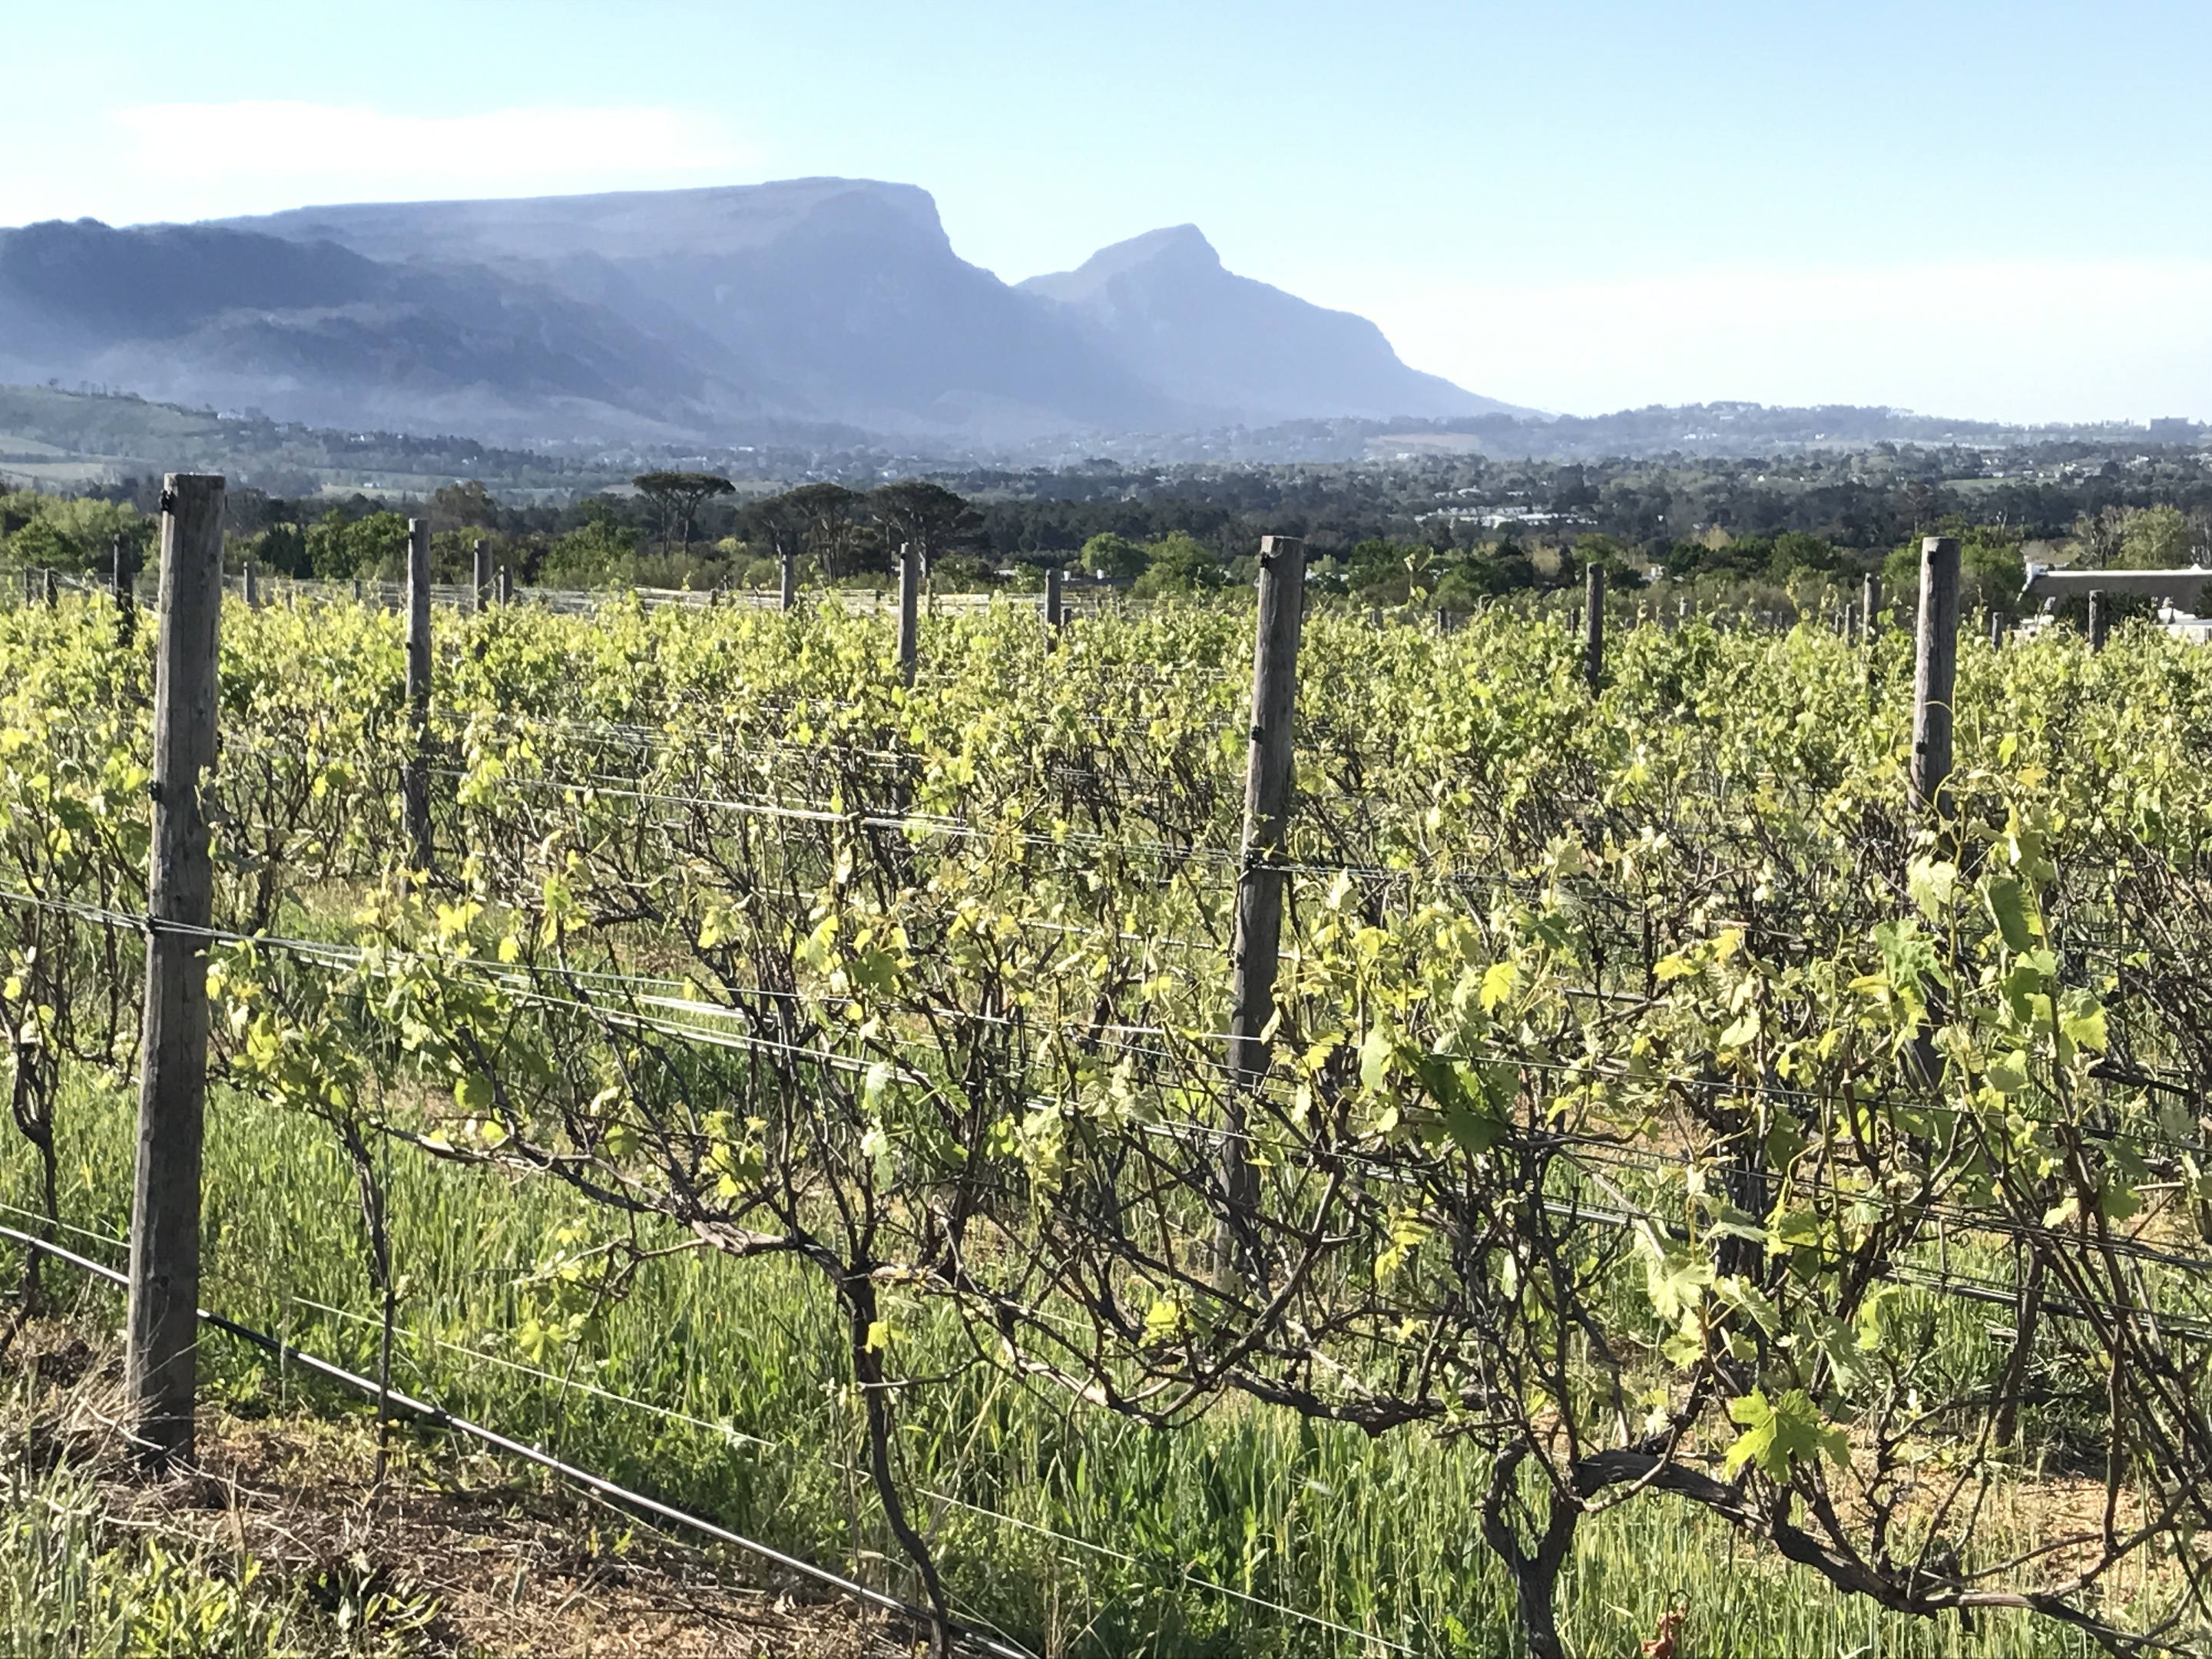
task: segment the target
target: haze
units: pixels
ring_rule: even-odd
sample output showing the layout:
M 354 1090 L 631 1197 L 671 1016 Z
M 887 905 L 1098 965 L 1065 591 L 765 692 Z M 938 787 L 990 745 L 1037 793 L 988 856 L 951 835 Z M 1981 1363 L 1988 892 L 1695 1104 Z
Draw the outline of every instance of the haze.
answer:
M 2212 141 L 2196 109 L 2212 12 L 2177 3 L 2059 4 L 1155 6 L 564 4 L 285 8 L 216 2 L 191 17 L 154 4 L 22 8 L 8 22 L 10 95 L 0 107 L 0 224 L 91 215 L 115 223 L 260 213 L 313 203 L 666 187 L 830 174 L 913 181 L 935 195 L 956 250 L 1010 281 L 1074 267 L 1098 246 L 1168 224 L 1197 222 L 1232 269 L 1377 321 L 1407 362 L 1507 402 L 1576 412 L 1714 398 L 1886 404 L 1982 418 L 2066 421 L 2212 413 L 2212 237 L 2200 185 Z

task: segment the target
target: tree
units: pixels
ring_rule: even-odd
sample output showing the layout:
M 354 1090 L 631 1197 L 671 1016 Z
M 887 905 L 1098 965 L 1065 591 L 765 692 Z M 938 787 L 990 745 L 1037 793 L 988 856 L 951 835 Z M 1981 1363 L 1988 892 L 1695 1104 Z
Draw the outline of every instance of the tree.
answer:
M 2186 516 L 2173 505 L 2161 504 L 2128 512 L 2120 531 L 2118 565 L 2128 568 L 2168 569 L 2185 568 L 2196 560 L 2198 537 Z
M 1144 547 L 1123 536 L 1109 532 L 1091 536 L 1083 545 L 1079 556 L 1079 566 L 1097 578 L 1108 580 L 1130 580 L 1143 573 L 1148 561 Z
M 682 551 L 687 555 L 698 508 L 708 498 L 732 493 L 735 487 L 728 478 L 711 473 L 665 471 L 637 475 L 631 482 L 655 506 L 661 521 L 663 551 L 667 551 L 672 522 L 680 522 L 683 533 Z
M 878 489 L 865 498 L 867 510 L 880 527 L 887 549 L 904 544 L 915 549 L 926 579 L 936 560 L 946 553 L 983 546 L 980 518 L 964 497 L 927 480 L 908 479 Z
M 436 528 L 453 529 L 466 527 L 496 528 L 500 512 L 498 501 L 480 481 L 468 480 L 442 486 L 430 497 L 430 516 Z
M 1150 563 L 1132 588 L 1133 594 L 1141 597 L 1195 593 L 1225 587 L 1228 580 L 1214 555 L 1187 533 L 1176 530 L 1147 550 Z
M 378 512 L 349 523 L 342 508 L 333 507 L 306 532 L 307 560 L 315 575 L 327 579 L 375 576 L 403 556 L 407 537 L 407 520 L 395 512 Z
M 584 502 L 585 524 L 556 540 L 544 559 L 544 574 L 554 581 L 575 580 L 588 584 L 605 581 L 614 576 L 635 550 L 637 532 L 620 523 L 610 503 L 599 497 Z
M 825 576 L 833 581 L 853 570 L 861 537 L 852 515 L 861 497 L 855 492 L 835 483 L 824 482 L 802 486 L 782 498 L 801 527 L 802 545 L 821 561 Z

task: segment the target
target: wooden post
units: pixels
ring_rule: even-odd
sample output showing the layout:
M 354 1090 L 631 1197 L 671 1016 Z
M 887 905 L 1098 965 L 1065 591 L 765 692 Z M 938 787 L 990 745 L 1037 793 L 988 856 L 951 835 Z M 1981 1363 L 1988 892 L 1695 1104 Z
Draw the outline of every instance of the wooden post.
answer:
M 471 542 L 471 585 L 470 611 L 481 614 L 488 600 L 486 591 L 491 581 L 490 553 L 487 541 L 478 538 Z
M 1857 608 L 1856 605 L 1846 603 L 1842 609 L 1840 631 L 1843 637 L 1847 642 L 1854 639 L 1857 633 Z
M 1917 628 L 1916 681 L 1911 795 L 1915 809 L 1947 806 L 1944 786 L 1952 766 L 1954 697 L 1961 544 L 1954 537 L 1928 537 L 1923 542 Z
M 27 607 L 36 600 L 38 590 L 38 573 L 34 568 L 26 566 L 21 572 L 21 585 L 22 603 Z
M 1598 695 L 1602 686 L 1604 646 L 1604 601 L 1606 580 L 1603 567 L 1594 560 L 1586 568 L 1584 660 L 1584 679 L 1592 696 Z
M 1881 596 L 1881 583 L 1879 574 L 1869 573 L 1863 577 L 1862 592 L 1861 611 L 1863 642 L 1871 642 L 1876 634 L 1878 624 L 1877 615 Z
M 783 550 L 780 556 L 781 611 L 787 613 L 795 610 L 798 590 L 796 555 L 791 550 Z
M 52 609 L 58 605 L 58 592 L 57 572 L 52 568 L 44 568 L 41 571 L 41 583 L 42 602 L 46 608 Z
M 357 605 L 362 602 L 364 596 L 364 586 L 362 579 L 356 577 L 351 580 L 351 595 L 353 602 Z
M 512 603 L 514 589 L 511 568 L 503 564 L 498 568 L 496 577 L 496 594 L 497 601 L 502 607 Z
M 918 621 L 919 557 L 911 544 L 902 544 L 900 550 L 897 627 L 897 653 L 902 681 L 909 687 L 915 684 L 918 668 Z
M 1300 538 L 1266 537 L 1261 544 L 1243 824 L 1231 958 L 1232 991 L 1229 1052 L 1231 1078 L 1223 1163 L 1230 1239 L 1253 1267 L 1257 1243 L 1250 1225 L 1258 1206 L 1258 1176 L 1246 1142 L 1245 1095 L 1261 1085 L 1268 1066 L 1284 900 L 1283 855 L 1294 782 L 1292 732 L 1304 602 L 1305 548 Z
M 1061 566 L 1055 564 L 1048 566 L 1045 572 L 1044 617 L 1048 630 L 1056 635 L 1065 621 L 1062 599 L 1063 572 Z
M 431 532 L 428 519 L 410 519 L 408 525 L 406 653 L 406 695 L 409 710 L 409 750 L 403 775 L 403 817 L 410 853 L 410 867 L 421 873 L 431 867 L 432 842 L 428 805 L 428 748 L 430 701 L 430 618 Z
M 1989 643 L 1993 651 L 2002 649 L 2004 635 L 2004 629 L 2002 617 L 1995 608 L 1991 607 L 1987 613 L 1988 635 Z
M 242 562 L 242 594 L 246 606 L 251 610 L 258 610 L 260 599 L 257 566 L 253 560 L 248 559 Z
M 2106 645 L 2109 623 L 2103 590 L 2091 590 L 2087 596 L 2087 641 L 2091 652 L 2100 652 Z
M 200 782 L 216 758 L 218 628 L 221 607 L 225 483 L 221 476 L 170 474 L 163 489 L 155 675 L 148 943 L 137 1152 L 130 1248 L 125 1379 L 125 1422 L 144 1455 L 157 1464 L 192 1457 L 200 1243 L 200 1189 L 208 1033 L 205 932 L 211 920 L 211 860 Z

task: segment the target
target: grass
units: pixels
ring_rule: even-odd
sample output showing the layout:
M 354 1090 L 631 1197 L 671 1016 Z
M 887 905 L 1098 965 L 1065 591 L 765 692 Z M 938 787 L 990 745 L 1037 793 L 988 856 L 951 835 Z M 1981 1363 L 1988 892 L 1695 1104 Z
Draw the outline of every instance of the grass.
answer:
M 904 1463 L 960 1607 L 1046 1654 L 1300 1656 L 1347 1653 L 1501 1654 L 1514 1651 L 1510 1591 L 1476 1535 L 1480 1460 L 1425 1431 L 1367 1437 L 1236 1401 L 1173 1435 L 1145 1431 L 973 1367 L 956 1386 L 915 1390 L 902 1411 Z M 652 1262 L 589 1345 L 527 1358 L 514 1339 L 532 1312 L 526 1275 L 562 1228 L 592 1224 L 574 1199 L 548 1187 L 437 1164 L 401 1147 L 390 1153 L 395 1266 L 404 1279 L 395 1382 L 604 1473 L 872 1583 L 911 1593 L 853 1461 L 861 1443 L 857 1405 L 838 1370 L 832 1311 L 798 1272 L 692 1252 Z M 1645 1499 L 1583 1527 L 1564 1589 L 1564 1628 L 1578 1654 L 1632 1653 L 1670 1605 L 1687 1607 L 1686 1655 L 1909 1655 L 1913 1659 L 2052 1659 L 2090 1651 L 2069 1633 L 2014 1615 L 1912 1621 L 1844 1597 L 1666 1499 Z M 325 1131 L 257 1101 L 223 1092 L 210 1103 L 205 1206 L 208 1305 L 362 1369 L 374 1369 L 375 1310 L 349 1167 Z M 60 1116 L 66 1218 L 75 1225 L 115 1238 L 125 1225 L 134 1103 L 125 1092 L 77 1080 Z M 205 1352 L 205 1394 L 238 1413 L 359 1413 L 240 1346 L 216 1337 Z M 11 1495 L 0 1575 L 92 1571 L 88 1541 L 19 1522 L 31 1500 Z M 908 1372 L 927 1373 L 950 1336 L 912 1310 L 896 1337 Z M 37 1645 L 40 1594 L 12 1601 L 0 1653 L 104 1652 Z M 0 1198 L 29 1204 L 29 1158 L 11 1144 Z M 562 1384 L 562 1377 L 694 1419 L 689 1422 Z M 173 1589 L 147 1579 L 142 1593 L 157 1601 Z M 119 1297 L 90 1293 L 118 1321 Z

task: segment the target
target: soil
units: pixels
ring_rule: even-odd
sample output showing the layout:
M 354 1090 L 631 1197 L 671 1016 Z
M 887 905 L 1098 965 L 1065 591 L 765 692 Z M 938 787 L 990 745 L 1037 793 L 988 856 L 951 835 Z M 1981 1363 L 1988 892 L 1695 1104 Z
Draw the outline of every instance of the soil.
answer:
M 114 1421 L 119 1381 L 112 1354 L 89 1347 L 79 1334 L 33 1328 L 22 1333 L 3 1367 L 15 1379 L 34 1381 L 36 1418 L 9 1425 L 20 1456 L 47 1467 L 61 1456 L 95 1477 L 111 1528 L 149 1533 L 170 1546 L 198 1546 L 211 1561 L 258 1562 L 264 1587 L 295 1589 L 329 1613 L 384 1632 L 391 1653 L 471 1659 L 888 1659 L 917 1651 L 916 1636 L 872 1609 L 763 1577 L 747 1557 L 720 1558 L 592 1497 L 452 1443 L 396 1431 L 389 1439 L 386 1479 L 377 1483 L 375 1427 L 359 1417 L 242 1416 L 204 1407 L 197 1427 L 198 1467 L 155 1482 L 135 1476 L 121 1453 Z

